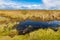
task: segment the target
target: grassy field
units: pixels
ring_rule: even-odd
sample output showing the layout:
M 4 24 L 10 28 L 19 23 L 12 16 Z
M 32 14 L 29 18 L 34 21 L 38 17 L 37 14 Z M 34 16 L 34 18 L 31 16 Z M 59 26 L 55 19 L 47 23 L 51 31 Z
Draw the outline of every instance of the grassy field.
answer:
M 44 10 L 42 11 L 42 10 L 39 11 L 39 10 L 38 11 L 35 11 L 33 10 L 31 11 L 29 10 L 29 11 L 25 10 L 23 12 L 22 10 L 15 10 L 15 11 L 10 10 L 10 11 L 7 11 L 7 10 L 0 10 L 0 40 L 60 40 L 60 27 L 58 31 L 56 32 L 49 28 L 48 29 L 40 29 L 25 35 L 18 35 L 18 31 L 16 29 L 13 29 L 14 25 L 18 24 L 20 21 L 24 21 L 30 19 L 30 20 L 39 21 L 40 20 L 40 21 L 48 21 L 48 20 L 54 20 L 57 19 L 57 20 L 60 20 L 60 15 L 59 14 L 60 14 L 60 11 L 59 10 L 58 11 L 44 11 Z M 49 16 L 50 13 L 52 16 Z M 46 16 L 46 15 L 48 15 Z M 46 17 L 44 18 L 44 17 Z M 50 18 L 50 17 L 52 17 Z M 34 14 L 35 13 L 35 14 Z M 53 15 L 52 14 L 53 14 Z

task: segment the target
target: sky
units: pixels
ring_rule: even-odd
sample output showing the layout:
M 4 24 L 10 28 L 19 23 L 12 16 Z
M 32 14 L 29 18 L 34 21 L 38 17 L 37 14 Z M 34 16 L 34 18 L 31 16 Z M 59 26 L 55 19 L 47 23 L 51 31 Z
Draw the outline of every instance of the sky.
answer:
M 60 0 L 0 0 L 0 10 L 21 10 L 19 9 L 26 10 L 24 9 L 34 10 L 32 9 L 36 10 L 38 9 L 39 10 L 60 10 Z

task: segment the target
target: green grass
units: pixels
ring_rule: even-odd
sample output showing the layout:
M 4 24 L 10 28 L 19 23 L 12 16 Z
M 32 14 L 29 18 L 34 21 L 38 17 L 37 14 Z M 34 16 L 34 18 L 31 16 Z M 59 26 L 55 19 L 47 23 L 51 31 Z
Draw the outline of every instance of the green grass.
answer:
M 6 40 L 4 39 L 9 40 L 60 40 L 60 29 L 56 32 L 51 29 L 46 29 L 48 30 L 44 29 L 40 29 L 35 31 L 28 34 L 22 35 L 18 35 L 17 31 L 14 29 L 15 30 L 10 29 L 9 31 L 8 27 L 3 33 L 4 28 L 2 31 L 0 27 L 0 40 Z
M 60 40 L 60 27 L 59 30 L 56 32 L 49 28 L 48 29 L 41 29 L 31 32 L 29 34 L 26 34 L 26 35 L 18 35 L 18 33 L 16 29 L 12 29 L 13 26 L 16 24 L 17 24 L 18 20 L 22 20 L 22 19 L 19 19 L 19 17 L 18 18 L 16 18 L 17 16 L 14 16 L 13 18 L 10 18 L 10 17 L 5 17 L 5 18 L 3 17 L 3 18 L 0 18 L 1 20 L 0 20 L 0 40 Z M 15 20 L 15 17 L 17 20 Z M 21 16 L 20 16 L 21 17 Z M 13 20 L 12 20 L 13 19 Z

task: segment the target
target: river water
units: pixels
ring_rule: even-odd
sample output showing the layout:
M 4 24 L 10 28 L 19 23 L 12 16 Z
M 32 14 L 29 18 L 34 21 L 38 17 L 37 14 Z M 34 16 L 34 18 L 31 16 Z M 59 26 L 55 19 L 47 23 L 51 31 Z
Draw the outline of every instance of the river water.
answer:
M 60 27 L 60 21 L 55 20 L 53 21 L 44 22 L 40 21 L 41 22 L 36 21 L 26 20 L 27 21 L 20 22 L 18 26 L 17 25 L 17 29 L 21 30 L 26 28 L 29 27 L 29 24 L 32 28 L 36 29 L 34 28 L 43 28 L 54 27 L 52 28 Z

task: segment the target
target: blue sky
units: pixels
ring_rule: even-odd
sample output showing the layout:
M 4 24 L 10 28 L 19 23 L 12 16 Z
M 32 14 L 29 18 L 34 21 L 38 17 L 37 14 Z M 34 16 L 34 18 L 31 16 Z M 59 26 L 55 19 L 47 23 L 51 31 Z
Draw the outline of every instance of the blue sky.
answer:
M 20 2 L 24 3 L 22 2 L 27 3 L 31 3 L 29 4 L 33 3 L 37 4 L 42 3 L 42 0 L 12 0 L 12 1 L 21 3 Z
M 0 0 L 0 10 L 14 10 L 27 9 L 34 9 L 37 10 L 35 9 L 44 10 L 60 10 L 60 0 Z

